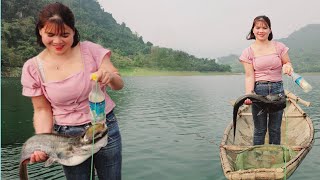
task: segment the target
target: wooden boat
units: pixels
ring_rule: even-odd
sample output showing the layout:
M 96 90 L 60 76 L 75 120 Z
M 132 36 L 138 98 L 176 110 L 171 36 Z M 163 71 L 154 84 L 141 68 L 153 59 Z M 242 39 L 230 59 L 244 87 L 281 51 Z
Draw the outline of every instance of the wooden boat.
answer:
M 253 126 L 251 107 L 247 105 L 243 105 L 238 112 L 236 134 L 235 140 L 233 142 L 233 126 L 232 121 L 225 130 L 220 146 L 220 156 L 222 168 L 225 176 L 229 179 L 286 179 L 293 173 L 311 149 L 314 141 L 314 128 L 310 118 L 300 107 L 297 103 L 300 103 L 306 106 L 310 106 L 310 102 L 305 101 L 291 93 L 292 92 L 285 91 L 287 98 L 287 106 L 285 109 L 282 122 L 281 145 L 273 145 L 279 147 L 285 147 L 289 148 L 295 152 L 295 155 L 286 161 L 279 167 L 267 168 L 263 167 L 248 169 L 239 169 L 237 166 L 237 157 L 240 153 L 257 146 L 252 146 Z M 266 136 L 266 144 L 268 144 L 268 133 Z

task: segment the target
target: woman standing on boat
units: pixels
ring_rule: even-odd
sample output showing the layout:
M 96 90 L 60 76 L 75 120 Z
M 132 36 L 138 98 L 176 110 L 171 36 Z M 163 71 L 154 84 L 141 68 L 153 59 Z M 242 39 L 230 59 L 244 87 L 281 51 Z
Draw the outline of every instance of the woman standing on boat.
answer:
M 245 93 L 248 94 L 254 93 L 265 96 L 273 94 L 277 94 L 284 95 L 284 91 L 282 79 L 282 72 L 289 75 L 293 72 L 293 70 L 288 53 L 289 48 L 282 43 L 276 41 L 272 41 L 273 36 L 272 32 L 270 19 L 266 16 L 259 16 L 254 19 L 250 32 L 247 36 L 247 40 L 255 39 L 255 41 L 248 47 L 244 50 L 239 58 L 244 67 L 245 73 Z M 272 113 L 263 112 L 261 108 L 250 100 L 248 98 L 244 103 L 248 105 L 252 104 L 252 112 L 254 124 L 254 132 L 253 145 L 261 145 L 265 143 L 265 136 L 268 128 L 269 136 L 269 144 L 280 144 L 281 134 L 281 127 L 283 110 Z
M 111 51 L 99 45 L 88 41 L 80 42 L 79 34 L 75 26 L 75 20 L 72 11 L 66 6 L 60 3 L 53 3 L 44 7 L 40 12 L 36 28 L 37 43 L 45 49 L 36 56 L 26 61 L 23 67 L 21 81 L 23 88 L 22 95 L 31 97 L 34 109 L 34 114 L 33 121 L 36 134 L 43 133 L 52 133 L 54 129 L 58 134 L 75 135 L 81 135 L 91 123 L 91 118 L 88 97 L 91 87 L 90 75 L 95 72 L 97 79 L 103 90 L 106 104 L 106 123 L 108 127 L 108 133 L 109 139 L 108 144 L 94 155 L 94 165 L 99 179 L 117 180 L 121 179 L 121 172 L 122 152 L 121 137 L 117 120 L 113 112 L 115 104 L 111 99 L 106 92 L 106 85 L 115 90 L 119 90 L 123 88 L 124 84 L 122 79 L 117 70 L 110 61 Z M 91 158 L 78 165 L 63 167 L 67 180 L 88 180 L 95 171 L 91 171 Z M 40 151 L 35 151 L 29 160 L 32 162 L 39 162 L 44 161 L 48 158 L 45 153 Z

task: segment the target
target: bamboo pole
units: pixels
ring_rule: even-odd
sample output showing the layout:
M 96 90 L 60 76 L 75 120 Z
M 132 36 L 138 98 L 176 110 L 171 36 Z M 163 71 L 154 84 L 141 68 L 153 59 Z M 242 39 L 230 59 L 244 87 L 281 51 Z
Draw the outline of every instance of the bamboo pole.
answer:
M 240 151 L 244 150 L 255 147 L 253 146 L 245 146 L 229 145 L 222 145 L 221 147 L 225 148 L 227 150 L 236 151 Z M 298 146 L 290 146 L 288 147 L 295 151 L 299 151 L 305 148 L 306 148 L 308 147 Z
M 311 103 L 302 99 L 290 92 L 286 90 L 285 91 L 285 95 L 289 98 L 304 105 L 308 107 L 312 104 Z

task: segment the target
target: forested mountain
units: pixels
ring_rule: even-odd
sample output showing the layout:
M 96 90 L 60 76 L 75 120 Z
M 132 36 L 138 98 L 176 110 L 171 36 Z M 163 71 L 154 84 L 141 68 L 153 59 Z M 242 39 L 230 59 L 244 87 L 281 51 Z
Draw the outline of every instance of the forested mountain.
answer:
M 231 67 L 231 71 L 237 73 L 244 72 L 242 64 L 238 61 L 239 55 L 233 54 L 230 55 L 217 58 L 217 62 L 218 64 L 229 65 Z
M 76 26 L 80 33 L 81 41 L 88 40 L 98 43 L 112 50 L 113 54 L 111 59 L 115 65 L 119 68 L 127 69 L 139 67 L 161 70 L 190 71 L 217 71 L 222 72 L 231 70 L 230 66 L 217 64 L 214 59 L 197 58 L 184 52 L 162 47 L 153 46 L 152 42 L 145 42 L 142 36 L 139 36 L 137 32 L 132 32 L 128 26 L 124 23 L 118 24 L 109 12 L 104 12 L 104 10 L 96 0 L 62 0 L 57 1 L 66 4 L 74 12 L 76 21 Z M 56 0 L 1 0 L 1 14 L 2 40 L 1 44 L 2 52 L 1 60 L 3 73 L 10 67 L 21 67 L 26 60 L 40 52 L 41 48 L 36 43 L 36 39 L 34 31 L 36 21 L 39 10 L 45 5 L 51 2 L 56 2 Z
M 319 62 L 320 54 L 320 24 L 310 24 L 296 31 L 291 34 L 286 38 L 284 38 L 277 40 L 286 44 L 289 48 L 289 55 L 293 64 L 295 71 L 300 72 L 320 72 L 320 60 Z M 242 64 L 238 60 L 239 55 L 231 55 L 227 56 L 218 58 L 218 63 L 221 64 L 230 65 L 232 69 L 232 72 L 243 72 Z
M 299 30 L 294 32 L 287 38 L 280 39 L 278 40 L 284 43 L 290 48 L 289 53 L 291 59 L 294 66 L 297 71 L 304 72 L 320 72 L 320 60 L 319 62 L 320 56 L 320 24 L 311 24 L 304 27 Z

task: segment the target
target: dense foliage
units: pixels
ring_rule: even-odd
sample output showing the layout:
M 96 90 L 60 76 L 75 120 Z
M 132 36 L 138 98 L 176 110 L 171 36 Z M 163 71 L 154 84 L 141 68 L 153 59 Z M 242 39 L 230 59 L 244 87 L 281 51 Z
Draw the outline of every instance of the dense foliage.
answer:
M 302 72 L 320 72 L 320 63 L 319 59 L 320 55 L 320 24 L 310 24 L 292 33 L 288 38 L 285 38 L 278 40 L 284 43 L 290 48 L 289 53 L 291 59 L 294 66 L 297 71 Z
M 220 65 L 216 63 L 214 59 L 208 59 L 198 58 L 183 52 L 161 47 L 156 47 L 150 42 L 144 42 L 143 37 L 132 31 L 127 27 L 125 23 L 118 24 L 110 13 L 104 12 L 99 3 L 95 0 L 61 0 L 61 2 L 69 6 L 75 15 L 76 21 L 76 26 L 80 33 L 82 41 L 89 40 L 100 44 L 105 47 L 110 48 L 113 52 L 112 60 L 118 68 L 133 68 L 138 67 L 165 70 L 188 71 L 217 71 L 222 72 L 231 70 L 230 65 Z M 2 49 L 2 67 L 21 67 L 26 60 L 40 52 L 41 48 L 37 45 L 34 30 L 38 12 L 45 4 L 57 1 L 43 0 L 3 0 L 1 3 L 1 11 L 2 41 L 1 45 Z

